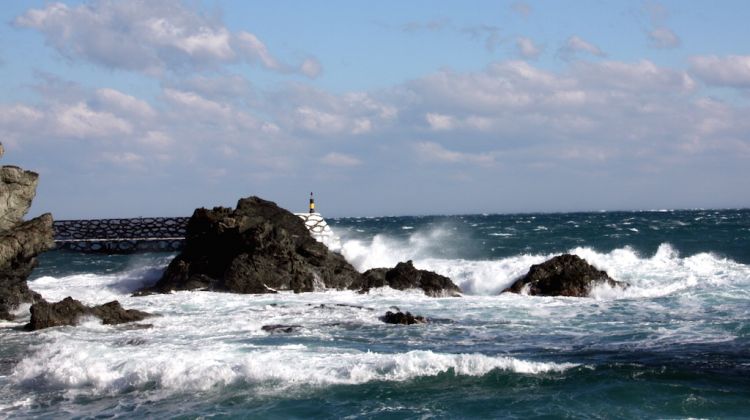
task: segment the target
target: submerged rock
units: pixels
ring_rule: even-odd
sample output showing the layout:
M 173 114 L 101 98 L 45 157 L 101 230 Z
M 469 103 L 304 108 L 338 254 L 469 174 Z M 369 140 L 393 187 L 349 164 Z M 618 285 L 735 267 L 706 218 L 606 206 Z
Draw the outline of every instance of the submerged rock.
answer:
M 420 324 L 427 323 L 427 319 L 422 316 L 415 316 L 408 312 L 404 313 L 400 311 L 396 312 L 387 311 L 385 315 L 381 319 L 383 322 L 391 324 L 400 324 L 405 325 Z
M 291 333 L 301 328 L 301 325 L 291 325 L 275 324 L 270 325 L 263 325 L 260 330 L 271 333 Z
M 547 296 L 557 296 L 584 297 L 588 296 L 592 288 L 602 284 L 606 284 L 612 287 L 618 287 L 625 288 L 629 286 L 627 283 L 614 280 L 605 271 L 599 270 L 580 257 L 568 253 L 555 257 L 543 263 L 532 266 L 527 274 L 517 280 L 509 287 L 502 292 L 520 293 L 524 292 L 530 295 Z
M 194 290 L 198 289 L 239 293 L 274 293 L 280 290 L 292 290 L 296 292 L 306 292 L 324 288 L 346 289 L 352 284 L 360 281 L 361 275 L 339 254 L 329 251 L 326 246 L 312 238 L 302 220 L 290 212 L 279 207 L 275 203 L 254 197 L 239 200 L 236 209 L 217 207 L 211 210 L 201 208 L 196 210 L 188 223 L 185 245 L 182 252 L 170 264 L 162 277 L 154 286 L 141 290 L 138 294 L 165 293 L 175 290 Z
M 434 297 L 456 297 L 461 296 L 461 289 L 448 278 L 439 274 L 426 270 L 420 270 L 415 268 L 411 260 L 399 263 L 393 269 L 381 268 L 371 269 L 363 273 L 362 284 L 355 287 L 360 289 L 360 293 L 366 293 L 372 288 L 388 286 L 394 289 L 400 290 L 415 289 L 422 289 L 426 295 Z
M 52 327 L 68 325 L 76 325 L 82 316 L 94 316 L 102 320 L 103 324 L 117 324 L 142 320 L 152 315 L 138 310 L 125 310 L 118 301 L 112 301 L 98 306 L 90 307 L 85 305 L 71 297 L 67 297 L 60 302 L 50 303 L 43 300 L 31 305 L 31 320 L 26 326 L 27 330 L 32 331 Z

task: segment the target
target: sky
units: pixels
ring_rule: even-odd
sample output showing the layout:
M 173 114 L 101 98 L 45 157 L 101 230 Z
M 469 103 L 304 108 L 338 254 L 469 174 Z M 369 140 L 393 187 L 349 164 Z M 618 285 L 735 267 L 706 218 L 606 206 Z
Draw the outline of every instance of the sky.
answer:
M 41 174 L 31 216 L 51 211 L 56 219 L 191 215 L 195 207 L 233 206 L 239 198 L 257 194 L 293 211 L 306 211 L 309 192 L 315 191 L 317 207 L 326 217 L 359 216 L 750 207 L 750 24 L 750 3 L 743 1 L 388 1 L 125 1 L 4 2 L 0 3 L 0 138 L 5 148 L 4 165 L 17 165 Z

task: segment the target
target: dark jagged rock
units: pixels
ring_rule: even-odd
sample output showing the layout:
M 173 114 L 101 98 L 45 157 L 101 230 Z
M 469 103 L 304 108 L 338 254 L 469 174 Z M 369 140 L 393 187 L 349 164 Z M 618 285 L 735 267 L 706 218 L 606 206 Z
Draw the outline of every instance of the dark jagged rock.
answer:
M 42 300 L 41 296 L 29 289 L 26 280 L 36 265 L 36 256 L 54 247 L 52 218 L 49 213 L 26 222 L 21 221 L 28 211 L 35 195 L 39 177 L 37 173 L 14 166 L 1 166 L 0 171 L 0 319 L 13 320 L 14 316 L 11 312 L 16 309 L 23 303 L 34 303 Z M 0 157 L 4 153 L 0 142 Z
M 36 256 L 41 253 L 54 247 L 52 220 L 51 214 L 45 214 L 36 218 L 18 225 L 12 229 L 0 233 L 0 319 L 11 320 L 15 317 L 10 313 L 21 304 L 38 302 L 42 297 L 28 288 L 26 280 L 36 265 Z
M 437 297 L 453 296 L 455 297 L 460 296 L 461 292 L 460 288 L 452 282 L 449 278 L 427 270 L 419 270 L 414 267 L 412 261 L 398 263 L 393 269 L 379 268 L 369 270 L 364 273 L 361 285 L 356 285 L 362 293 L 366 293 L 372 288 L 388 286 L 398 290 L 403 290 L 415 288 L 422 289 L 428 296 Z
M 292 325 L 275 324 L 271 325 L 265 325 L 261 327 L 261 330 L 267 332 L 272 333 L 291 333 L 301 328 L 301 325 Z
M 391 324 L 398 324 L 407 325 L 427 323 L 427 319 L 422 316 L 415 316 L 408 312 L 404 313 L 399 311 L 395 312 L 387 311 L 385 315 L 381 319 L 383 322 Z
M 527 274 L 517 280 L 508 288 L 501 292 L 521 293 L 526 290 L 529 295 L 551 296 L 587 297 L 593 287 L 605 283 L 612 287 L 620 287 L 625 288 L 629 286 L 627 283 L 614 280 L 604 271 L 597 269 L 578 256 L 569 254 L 565 254 L 555 257 L 543 263 L 532 266 Z
M 138 294 L 165 293 L 175 290 L 194 290 L 198 289 L 239 293 L 274 293 L 279 290 L 292 290 L 296 292 L 305 292 L 323 288 L 346 289 L 353 283 L 360 281 L 360 274 L 339 254 L 329 251 L 326 246 L 312 238 L 301 219 L 271 202 L 255 197 L 240 199 L 236 209 L 217 207 L 211 210 L 201 208 L 196 210 L 188 223 L 185 245 L 181 254 L 172 261 L 162 277 L 154 286 L 141 290 Z
M 151 315 L 143 311 L 133 310 L 127 310 L 122 307 L 118 301 L 113 301 L 100 305 L 92 307 L 87 306 L 69 296 L 60 302 L 50 303 L 43 300 L 32 305 L 30 310 L 31 312 L 31 320 L 26 326 L 27 330 L 32 331 L 52 327 L 68 325 L 76 325 L 80 318 L 87 315 L 96 317 L 101 319 L 104 324 L 117 324 L 142 320 Z

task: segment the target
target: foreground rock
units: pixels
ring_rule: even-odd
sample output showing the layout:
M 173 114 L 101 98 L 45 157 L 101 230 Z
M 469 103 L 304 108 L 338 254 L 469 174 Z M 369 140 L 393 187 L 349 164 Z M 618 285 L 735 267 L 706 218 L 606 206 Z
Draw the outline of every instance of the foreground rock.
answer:
M 292 290 L 296 292 L 306 292 L 324 288 L 347 289 L 354 283 L 360 283 L 361 275 L 339 254 L 329 251 L 326 246 L 312 238 L 301 219 L 271 202 L 255 197 L 240 199 L 235 210 L 217 207 L 212 210 L 196 209 L 188 224 L 185 245 L 182 252 L 170 264 L 162 277 L 154 286 L 141 290 L 138 294 L 165 293 L 175 290 L 207 290 L 240 293 L 274 293 L 281 290 Z
M 433 297 L 457 297 L 461 296 L 461 289 L 448 278 L 433 272 L 425 270 L 419 270 L 414 267 L 412 261 L 398 263 L 393 269 L 382 268 L 370 269 L 363 274 L 362 284 L 357 286 L 363 294 L 367 292 L 372 288 L 388 286 L 396 290 L 418 289 L 422 289 L 426 295 Z
M 547 296 L 557 296 L 584 297 L 588 296 L 592 288 L 599 285 L 606 284 L 612 287 L 618 287 L 625 288 L 629 286 L 627 283 L 614 280 L 604 271 L 597 269 L 581 258 L 575 255 L 565 254 L 555 257 L 541 264 L 533 265 L 527 274 L 517 280 L 502 292 L 520 293 L 524 292 L 530 295 Z
M 404 325 L 421 324 L 428 322 L 423 316 L 414 316 L 409 312 L 404 313 L 400 311 L 396 312 L 387 311 L 385 315 L 381 319 L 383 322 L 391 324 L 400 324 Z
M 38 174 L 12 166 L 2 166 L 0 170 L 0 319 L 14 320 L 12 312 L 23 303 L 33 303 L 42 300 L 41 296 L 28 288 L 26 280 L 36 265 L 36 256 L 54 247 L 54 235 L 52 215 L 46 214 L 26 222 L 21 221 L 27 212 L 33 199 L 38 181 Z
M 31 305 L 31 320 L 26 326 L 27 330 L 33 331 L 52 327 L 68 325 L 76 325 L 83 316 L 93 316 L 102 320 L 103 324 L 118 324 L 143 320 L 151 314 L 141 311 L 124 309 L 117 300 L 93 307 L 89 307 L 70 297 L 68 297 L 61 301 L 54 303 L 49 303 L 43 300 Z

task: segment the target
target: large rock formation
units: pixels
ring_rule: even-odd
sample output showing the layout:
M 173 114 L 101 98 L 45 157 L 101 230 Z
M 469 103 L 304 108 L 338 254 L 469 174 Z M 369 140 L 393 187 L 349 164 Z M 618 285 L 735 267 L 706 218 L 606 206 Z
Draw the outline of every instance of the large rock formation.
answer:
M 2 166 L 0 170 L 0 319 L 10 320 L 14 318 L 11 312 L 22 303 L 33 303 L 41 300 L 41 296 L 29 289 L 26 280 L 36 265 L 35 256 L 54 247 L 52 217 L 49 213 L 23 223 L 22 218 L 27 212 L 33 199 L 38 181 L 38 174 L 12 166 Z
M 41 296 L 29 289 L 26 280 L 36 265 L 35 256 L 53 247 L 54 245 L 52 233 L 52 217 L 48 213 L 30 221 L 22 223 L 14 229 L 0 234 L 0 319 L 11 320 L 15 317 L 10 312 L 23 303 L 33 303 L 41 300 Z
M 0 171 L 0 209 L 0 232 L 9 230 L 16 226 L 20 223 L 30 207 L 35 194 L 39 176 L 36 172 L 27 171 L 15 166 L 1 166 Z
M 361 293 L 366 293 L 372 288 L 388 286 L 397 290 L 416 289 L 422 289 L 428 296 L 437 297 L 443 297 L 450 296 L 457 297 L 461 295 L 461 291 L 459 287 L 452 282 L 449 278 L 427 270 L 419 270 L 414 267 L 412 261 L 398 263 L 393 269 L 383 268 L 377 268 L 366 271 L 363 275 L 362 283 L 353 285 L 353 288 L 359 288 Z
M 126 311 L 117 300 L 93 307 L 89 307 L 70 297 L 68 297 L 61 301 L 54 303 L 49 303 L 43 300 L 32 305 L 30 310 L 31 314 L 30 322 L 26 326 L 27 330 L 33 331 L 45 328 L 67 325 L 76 325 L 83 316 L 93 316 L 101 319 L 104 324 L 117 324 L 142 320 L 151 315 L 145 312 L 131 309 Z
M 240 199 L 235 210 L 218 207 L 211 210 L 201 208 L 196 210 L 188 223 L 185 245 L 182 252 L 169 265 L 163 276 L 154 286 L 141 290 L 139 294 L 164 293 L 174 290 L 192 290 L 199 289 L 240 293 L 273 293 L 280 290 L 303 292 L 326 288 L 344 289 L 360 281 L 360 274 L 339 254 L 329 251 L 326 246 L 312 238 L 301 219 L 271 202 L 255 197 Z
M 569 254 L 564 254 L 555 257 L 541 264 L 533 265 L 527 274 L 517 280 L 502 292 L 520 293 L 524 292 L 530 295 L 582 297 L 588 296 L 592 288 L 605 283 L 612 287 L 628 287 L 627 283 L 613 280 L 605 271 L 597 269 L 578 256 Z

